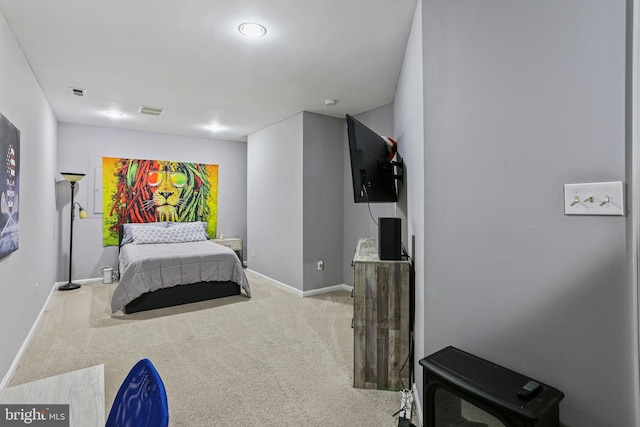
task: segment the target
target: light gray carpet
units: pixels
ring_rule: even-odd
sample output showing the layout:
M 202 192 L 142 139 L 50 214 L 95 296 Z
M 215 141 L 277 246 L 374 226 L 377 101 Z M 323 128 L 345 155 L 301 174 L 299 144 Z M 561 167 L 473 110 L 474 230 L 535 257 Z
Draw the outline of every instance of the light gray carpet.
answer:
M 9 385 L 14 385 L 98 364 L 105 364 L 105 403 L 107 415 L 120 384 L 132 366 L 141 358 L 149 358 L 157 368 L 166 386 L 170 410 L 170 426 L 206 427 L 219 426 L 397 426 L 397 419 L 391 416 L 399 409 L 399 392 L 353 389 L 353 359 L 352 300 L 348 291 L 339 291 L 314 297 L 300 298 L 268 283 L 266 279 L 247 270 L 254 298 L 239 296 L 128 315 L 111 316 L 109 308 L 111 295 L 116 285 L 98 283 L 83 285 L 81 289 L 67 292 L 54 291 L 36 332 Z

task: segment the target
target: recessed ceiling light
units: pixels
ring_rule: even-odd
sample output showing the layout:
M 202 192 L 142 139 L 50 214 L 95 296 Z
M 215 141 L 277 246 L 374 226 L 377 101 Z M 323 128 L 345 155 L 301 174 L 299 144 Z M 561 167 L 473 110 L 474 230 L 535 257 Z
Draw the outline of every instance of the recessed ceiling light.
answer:
M 262 37 L 266 34 L 267 31 L 265 27 L 257 23 L 250 22 L 246 22 L 239 25 L 238 29 L 240 33 L 247 37 L 253 38 L 257 38 Z
M 208 129 L 212 131 L 216 132 L 220 131 L 224 129 L 224 127 L 219 124 L 212 124 L 208 126 Z
M 109 117 L 115 119 L 123 118 L 124 116 L 124 114 L 120 112 L 116 111 L 106 111 L 105 114 Z

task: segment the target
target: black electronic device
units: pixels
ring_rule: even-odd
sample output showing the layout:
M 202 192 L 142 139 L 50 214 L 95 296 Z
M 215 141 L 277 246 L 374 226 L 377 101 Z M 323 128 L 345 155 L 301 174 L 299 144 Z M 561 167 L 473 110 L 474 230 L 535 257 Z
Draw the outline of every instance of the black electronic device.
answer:
M 384 218 L 380 217 L 378 220 L 378 255 L 380 260 L 401 260 L 402 254 L 401 231 L 401 218 Z
M 415 427 L 415 425 L 408 419 L 403 417 L 399 417 L 398 422 L 398 427 Z
M 453 347 L 449 346 L 420 360 L 423 372 L 425 402 L 423 408 L 424 427 L 431 427 L 461 425 L 477 425 L 467 418 L 469 414 L 483 413 L 487 419 L 495 418 L 496 422 L 491 424 L 507 427 L 559 427 L 559 403 L 564 397 L 564 393 L 546 384 L 536 381 L 519 373 Z M 463 411 L 462 399 L 468 402 L 471 408 Z
M 518 397 L 524 400 L 529 400 L 533 398 L 537 393 L 541 391 L 542 387 L 537 381 L 530 380 L 520 389 L 517 392 Z
M 403 179 L 403 163 L 400 155 L 396 153 L 393 159 L 388 146 L 387 140 L 358 121 L 350 115 L 346 115 L 347 129 L 351 164 L 354 199 L 354 203 L 385 202 L 398 202 L 398 188 Z

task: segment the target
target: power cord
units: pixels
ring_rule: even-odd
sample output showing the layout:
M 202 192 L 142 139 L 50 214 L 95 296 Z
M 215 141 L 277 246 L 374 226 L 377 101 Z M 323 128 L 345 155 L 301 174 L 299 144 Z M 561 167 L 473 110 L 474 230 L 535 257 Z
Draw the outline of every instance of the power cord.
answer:
M 410 337 L 409 348 L 409 352 L 407 356 L 407 357 L 398 371 L 399 378 L 404 391 L 405 390 L 408 390 L 402 379 L 402 375 L 401 374 L 405 367 L 412 358 L 413 352 L 413 338 L 412 333 Z M 408 378 L 412 383 L 413 377 L 413 371 L 412 366 L 409 366 L 409 370 L 410 369 Z
M 366 188 L 366 187 L 363 183 L 362 188 L 364 193 L 366 197 L 367 201 L 368 210 L 371 218 L 375 224 L 377 227 L 378 225 L 378 224 L 374 217 L 373 217 L 371 209 L 371 204 L 369 200 L 368 194 Z
M 413 403 L 412 393 L 410 389 L 408 389 L 403 380 L 402 373 L 407 365 L 409 369 L 408 378 L 411 385 L 414 381 L 413 363 L 414 353 L 414 342 L 413 319 L 411 319 L 410 325 L 409 350 L 408 354 L 402 365 L 398 371 L 398 377 L 403 388 L 401 392 L 401 409 L 394 414 L 394 418 L 397 414 L 401 414 L 398 420 L 398 427 L 416 427 L 410 420 Z M 413 266 L 413 261 L 406 251 L 406 249 L 403 244 L 402 249 Z
M 399 243 L 401 243 L 402 255 L 406 257 L 410 262 L 411 260 L 411 264 L 413 264 L 413 259 L 409 254 L 406 248 L 402 242 Z
M 410 418 L 406 418 L 411 414 L 413 403 L 413 399 L 411 394 L 411 390 L 407 388 L 402 378 L 402 372 L 405 368 L 410 360 L 412 360 L 413 350 L 413 337 L 411 333 L 410 342 L 409 353 L 403 364 L 399 369 L 398 374 L 403 390 L 400 392 L 401 396 L 401 409 L 392 415 L 394 417 L 399 414 L 401 414 L 398 421 L 398 427 L 416 427 L 410 422 Z M 409 380 L 411 384 L 413 381 L 413 371 L 412 366 L 409 366 Z

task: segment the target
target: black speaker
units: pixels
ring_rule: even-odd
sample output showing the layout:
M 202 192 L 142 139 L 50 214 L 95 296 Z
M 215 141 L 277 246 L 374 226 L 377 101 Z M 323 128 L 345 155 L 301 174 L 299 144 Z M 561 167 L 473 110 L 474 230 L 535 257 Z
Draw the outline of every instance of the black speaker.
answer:
M 380 260 L 401 260 L 402 251 L 401 250 L 401 218 L 379 218 L 378 227 L 378 252 Z

